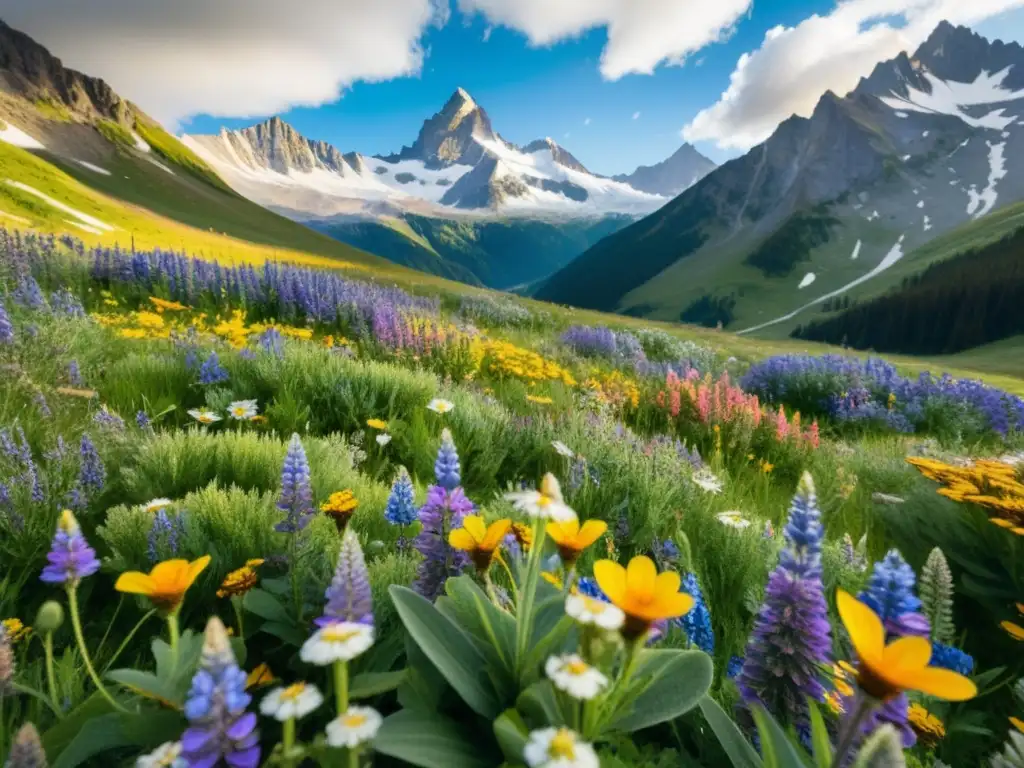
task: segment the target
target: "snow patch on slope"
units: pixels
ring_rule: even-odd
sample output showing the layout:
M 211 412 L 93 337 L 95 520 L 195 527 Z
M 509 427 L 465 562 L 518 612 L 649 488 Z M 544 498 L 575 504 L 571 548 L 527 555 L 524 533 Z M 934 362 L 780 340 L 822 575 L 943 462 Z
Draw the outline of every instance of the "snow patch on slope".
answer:
M 1005 154 L 1004 156 L 1005 143 L 988 143 L 989 149 L 989 174 L 986 188 L 979 193 L 973 185 L 968 192 L 969 198 L 967 213 L 977 219 L 989 213 L 994 207 L 999 196 L 996 190 L 998 181 L 1006 177 L 1007 173 Z
M 6 126 L 0 129 L 0 141 L 7 143 L 20 148 L 41 150 L 46 149 L 44 145 L 18 128 L 6 122 Z
M 1016 120 L 1016 116 L 1004 116 L 1005 109 L 995 110 L 979 118 L 972 117 L 962 110 L 966 107 L 1001 103 L 1024 98 L 1024 90 L 1012 91 L 1002 86 L 1010 70 L 1008 66 L 1002 71 L 994 73 L 983 72 L 971 83 L 942 80 L 930 72 L 922 73 L 931 88 L 931 93 L 908 87 L 908 94 L 905 98 L 892 91 L 892 96 L 880 97 L 887 106 L 895 109 L 954 116 L 973 127 L 1003 131 Z
M 807 287 L 814 283 L 816 279 L 815 273 L 811 272 L 806 274 L 798 285 L 798 289 L 802 289 Z
M 776 324 L 790 320 L 800 313 L 829 299 L 838 296 L 886 271 L 900 261 L 903 257 L 903 242 L 906 235 L 901 235 L 898 241 L 883 258 L 881 262 L 867 273 L 836 290 L 821 296 L 789 313 L 769 321 L 737 332 L 738 335 L 751 333 Z
M 132 130 L 131 134 L 133 138 L 136 148 L 140 151 L 148 154 L 151 150 L 150 145 L 138 134 Z
M 851 260 L 856 260 L 859 256 L 862 246 L 862 241 L 858 240 L 855 246 L 851 255 Z
M 99 174 L 103 175 L 110 176 L 111 172 L 106 169 L 86 161 L 75 159 L 75 162 L 85 168 Z
M 114 227 L 96 218 L 75 209 L 55 199 L 24 183 L 9 179 L 5 182 L 10 186 L 37 197 L 41 199 L 49 205 L 65 213 L 69 214 L 83 223 L 99 230 L 108 231 L 114 231 Z

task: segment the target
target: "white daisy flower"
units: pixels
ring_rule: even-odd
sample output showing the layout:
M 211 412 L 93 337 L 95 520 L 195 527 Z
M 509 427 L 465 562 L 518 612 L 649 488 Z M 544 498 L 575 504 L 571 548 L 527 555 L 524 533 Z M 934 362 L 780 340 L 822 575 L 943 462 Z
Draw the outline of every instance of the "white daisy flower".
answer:
M 198 422 L 205 425 L 211 424 L 216 422 L 222 420 L 221 416 L 210 410 L 205 408 L 199 409 L 191 409 L 186 412 Z
M 576 519 L 576 513 L 564 503 L 557 479 L 550 473 L 544 477 L 539 490 L 522 491 L 505 494 L 504 498 L 512 503 L 516 509 L 533 518 L 539 518 L 556 522 L 564 522 Z
M 352 749 L 374 738 L 382 723 L 382 717 L 375 709 L 368 707 L 350 706 L 343 715 L 337 717 L 326 726 L 327 743 L 333 747 L 344 747 Z
M 143 510 L 148 513 L 154 514 L 169 507 L 173 504 L 172 500 L 165 498 L 156 498 L 141 506 Z
M 590 744 L 579 740 L 579 735 L 570 729 L 549 727 L 531 732 L 523 752 L 523 759 L 530 768 L 599 768 L 600 762 L 596 752 Z
M 621 609 L 609 603 L 584 595 L 568 595 L 566 602 L 566 613 L 577 622 L 582 625 L 592 625 L 610 631 L 615 631 L 621 628 L 625 620 L 625 616 Z
M 382 447 L 387 445 L 392 440 L 392 436 L 387 433 L 381 433 L 376 436 L 376 442 Z
M 439 414 L 444 414 L 453 410 L 455 406 L 451 401 L 439 398 L 434 398 L 427 404 L 427 408 Z
M 574 452 L 564 443 L 555 439 L 552 444 L 558 454 L 562 456 L 570 459 L 575 457 Z
M 545 673 L 555 686 L 577 700 L 589 700 L 599 695 L 608 684 L 608 678 L 597 669 L 587 663 L 577 654 L 568 654 L 560 656 L 550 656 L 545 663 Z
M 374 630 L 369 625 L 353 622 L 340 622 L 325 626 L 316 631 L 303 645 L 300 652 L 300 657 L 303 661 L 321 666 L 328 666 L 337 661 L 348 661 L 360 655 L 370 648 L 374 642 Z
M 299 719 L 318 708 L 323 703 L 323 696 L 315 685 L 299 682 L 286 687 L 278 687 L 263 698 L 260 704 L 260 710 L 262 714 L 273 717 L 279 721 L 284 722 L 293 719 Z
M 148 754 L 138 757 L 135 764 L 136 768 L 187 768 L 188 764 L 187 760 L 181 756 L 182 747 L 180 742 L 166 742 Z
M 723 485 L 722 481 L 707 469 L 702 469 L 693 475 L 692 480 L 696 485 L 706 492 L 713 494 L 717 494 L 721 492 Z
M 751 521 L 745 518 L 741 512 L 733 510 L 720 513 L 715 517 L 720 523 L 741 530 L 751 526 Z
M 228 407 L 228 413 L 231 418 L 237 420 L 250 420 L 258 414 L 258 404 L 257 400 L 243 400 L 232 402 Z

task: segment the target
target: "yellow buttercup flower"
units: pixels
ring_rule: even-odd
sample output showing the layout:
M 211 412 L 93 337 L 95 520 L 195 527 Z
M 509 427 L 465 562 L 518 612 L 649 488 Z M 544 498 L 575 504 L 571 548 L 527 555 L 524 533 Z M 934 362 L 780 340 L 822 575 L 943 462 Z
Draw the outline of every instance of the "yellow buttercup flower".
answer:
M 635 639 L 645 634 L 653 622 L 660 619 L 676 618 L 687 613 L 694 606 L 694 597 L 679 591 L 681 582 L 679 574 L 668 571 L 658 574 L 655 563 L 645 555 L 632 558 L 626 568 L 611 560 L 599 560 L 594 567 L 594 577 L 610 602 L 622 610 L 627 616 L 622 632 L 626 638 Z
M 246 690 L 255 687 L 262 687 L 272 684 L 278 680 L 266 663 L 261 663 L 248 674 L 245 685 Z
M 532 546 L 533 540 L 533 533 L 531 527 L 523 523 L 517 522 L 512 522 L 511 531 L 524 552 L 529 552 Z
M 946 731 L 942 721 L 917 702 L 913 702 L 908 709 L 908 722 L 924 746 L 930 747 L 935 745 L 945 737 Z
M 588 520 L 581 526 L 578 519 L 571 519 L 564 522 L 549 522 L 545 529 L 558 548 L 561 560 L 568 566 L 574 564 L 584 550 L 598 540 L 607 531 L 607 523 L 599 520 Z
M 1009 719 L 1010 723 L 1019 731 L 1024 734 L 1024 721 L 1016 717 L 1011 716 Z
M 240 596 L 244 595 L 256 585 L 258 578 L 254 569 L 265 562 L 261 559 L 251 559 L 244 566 L 228 573 L 216 594 L 218 598 Z
M 339 532 L 343 532 L 360 503 L 350 488 L 331 494 L 328 501 L 321 505 L 320 509 L 334 521 Z
M 124 593 L 145 595 L 160 611 L 167 614 L 175 613 L 181 605 L 185 594 L 199 575 L 209 564 L 211 557 L 206 555 L 190 563 L 183 559 L 172 559 L 156 564 L 149 574 L 133 571 L 121 574 L 115 585 L 116 590 Z
M 1 623 L 4 631 L 10 643 L 14 644 L 27 637 L 32 633 L 32 628 L 24 625 L 22 621 L 15 617 L 4 619 Z
M 388 426 L 386 422 L 380 419 L 373 418 L 366 421 L 367 426 L 373 429 L 382 431 L 387 429 Z
M 549 405 L 554 402 L 552 398 L 545 396 L 527 395 L 526 400 L 532 403 L 544 405 Z
M 502 541 L 512 525 L 511 520 L 506 518 L 497 521 L 487 526 L 481 516 L 471 515 L 464 518 L 462 528 L 451 531 L 449 535 L 449 544 L 454 548 L 467 552 L 480 572 L 488 570 Z
M 884 627 L 878 615 L 869 607 L 841 589 L 837 591 L 837 604 L 840 617 L 847 630 L 860 662 L 857 672 L 857 684 L 866 694 L 882 701 L 891 699 L 906 691 L 918 691 L 944 700 L 959 701 L 971 699 L 977 694 L 977 686 L 966 677 L 949 670 L 928 666 L 932 651 L 930 642 L 925 638 L 909 636 L 900 638 L 886 646 Z
M 188 307 L 180 303 L 163 299 L 156 297 L 150 296 L 149 300 L 158 310 L 181 311 L 189 309 Z

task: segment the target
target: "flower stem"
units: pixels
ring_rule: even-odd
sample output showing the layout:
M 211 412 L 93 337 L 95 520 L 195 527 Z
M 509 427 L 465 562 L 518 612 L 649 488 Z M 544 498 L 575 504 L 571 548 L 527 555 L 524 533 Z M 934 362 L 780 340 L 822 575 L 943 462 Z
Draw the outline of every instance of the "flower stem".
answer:
M 97 658 L 101 658 L 103 648 L 105 644 L 123 605 L 125 600 L 125 595 L 122 593 L 114 614 L 109 623 L 106 631 L 97 648 L 96 653 Z
M 514 577 L 508 564 L 499 552 L 496 556 L 496 559 L 504 570 L 509 580 L 514 604 L 518 610 L 519 598 L 518 589 Z
M 54 672 L 53 654 L 52 631 L 45 632 L 44 642 L 45 660 L 47 681 L 49 694 L 54 710 L 58 712 L 58 717 L 62 718 L 57 697 L 56 686 Z
M 296 724 L 294 718 L 290 718 L 283 723 L 283 738 L 282 761 L 285 766 L 293 766 L 292 753 L 294 749 L 295 736 L 296 732 Z
M 340 717 L 347 711 L 349 705 L 348 684 L 349 683 L 348 676 L 347 662 L 343 661 L 336 661 L 334 664 L 334 677 L 337 715 Z
M 171 612 L 166 619 L 168 625 L 169 637 L 169 642 L 172 659 L 172 673 L 176 668 L 178 663 L 180 631 L 177 612 Z
M 297 541 L 298 531 L 294 531 L 291 536 L 290 547 L 290 576 L 292 587 L 293 598 L 298 623 L 302 624 L 302 605 L 300 597 L 300 592 L 297 569 Z
M 520 679 L 525 671 L 522 667 L 528 653 L 530 639 L 532 634 L 533 616 L 533 607 L 541 564 L 541 559 L 546 531 L 544 521 L 539 517 L 534 519 L 531 551 L 521 597 L 521 603 L 517 612 L 516 664 L 518 675 Z
M 358 746 L 348 750 L 348 762 L 349 768 L 358 768 L 359 762 L 360 749 Z
M 129 710 L 116 701 L 104 686 L 96 672 L 89 655 L 82 630 L 77 600 L 76 587 L 69 585 L 67 591 L 69 602 L 69 612 L 74 634 L 87 671 L 98 691 L 116 710 L 126 714 L 130 714 Z
M 136 633 L 146 621 L 156 613 L 156 609 L 151 609 L 140 619 L 132 630 L 125 638 L 122 643 L 105 666 L 103 672 L 105 674 L 117 659 L 133 638 Z
M 875 707 L 875 702 L 871 697 L 861 694 L 856 708 L 844 727 L 833 761 L 833 765 L 842 766 L 853 747 L 860 730 L 861 725 L 865 719 Z
M 238 627 L 238 637 L 244 639 L 244 628 L 242 604 L 242 598 L 237 596 L 233 596 L 230 601 L 235 614 Z

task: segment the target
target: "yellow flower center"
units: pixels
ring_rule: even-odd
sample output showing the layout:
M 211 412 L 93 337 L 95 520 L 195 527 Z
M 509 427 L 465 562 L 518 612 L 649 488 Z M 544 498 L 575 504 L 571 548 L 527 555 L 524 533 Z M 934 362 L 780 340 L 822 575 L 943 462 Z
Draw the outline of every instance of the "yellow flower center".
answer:
M 287 687 L 281 694 L 281 701 L 293 701 L 299 697 L 304 692 L 306 687 L 305 683 L 296 683 Z
M 606 611 L 608 605 L 602 601 L 587 596 L 583 596 L 585 610 L 593 614 L 600 614 Z
M 554 499 L 542 493 L 541 493 L 536 503 L 539 508 L 545 508 L 553 503 Z
M 563 758 L 569 760 L 575 759 L 575 738 L 573 733 L 567 729 L 563 728 L 558 731 L 549 744 L 548 751 L 548 756 L 552 758 Z
M 198 420 L 203 423 L 211 423 L 213 420 L 211 414 L 203 413 L 199 415 Z
M 232 412 L 234 416 L 240 418 L 246 414 L 246 409 L 243 407 L 236 407 Z
M 345 629 L 338 625 L 334 625 L 325 629 L 322 636 L 324 640 L 331 642 L 337 642 L 342 643 L 347 642 L 361 633 L 357 630 L 349 629 Z
M 584 675 L 589 669 L 589 665 L 581 661 L 572 661 L 564 666 L 564 670 L 570 674 L 576 676 Z
M 351 728 L 359 727 L 365 724 L 368 719 L 366 715 L 362 714 L 353 714 L 351 715 L 344 715 L 341 719 L 342 724 L 346 727 Z

